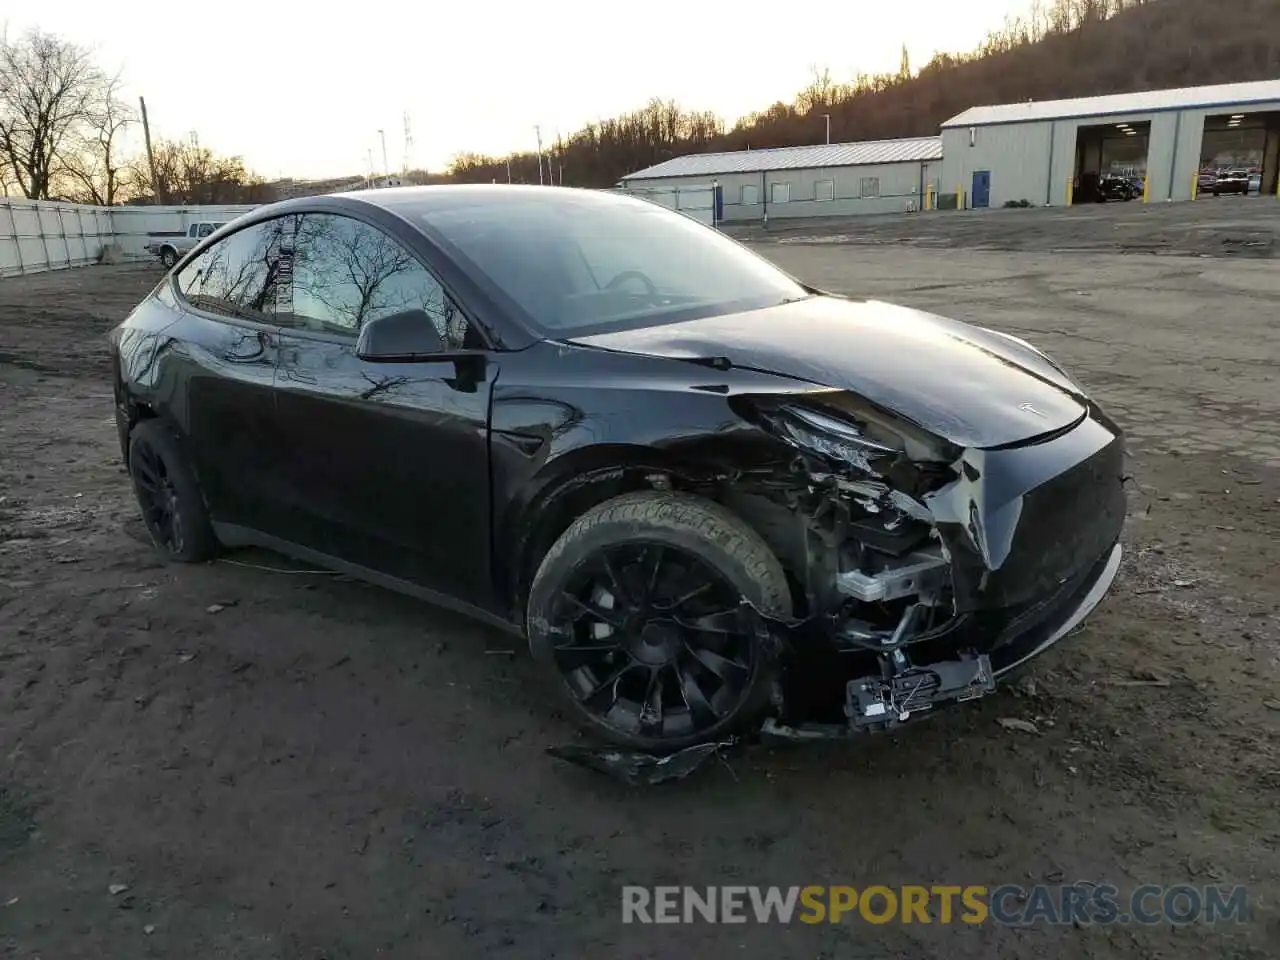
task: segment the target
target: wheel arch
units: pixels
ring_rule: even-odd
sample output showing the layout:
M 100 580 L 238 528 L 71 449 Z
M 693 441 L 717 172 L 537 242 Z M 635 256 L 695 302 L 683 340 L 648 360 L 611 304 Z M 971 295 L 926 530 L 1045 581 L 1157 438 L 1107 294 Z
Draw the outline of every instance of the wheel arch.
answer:
M 717 476 L 714 466 L 690 461 L 658 448 L 627 444 L 610 444 L 587 447 L 565 454 L 551 462 L 525 484 L 496 532 L 495 556 L 508 558 L 496 571 L 500 596 L 505 597 L 516 622 L 523 623 L 525 601 L 539 564 L 555 542 L 576 519 L 599 504 L 626 493 L 649 489 L 710 490 Z
M 791 578 L 794 596 L 803 596 L 807 577 L 804 538 L 795 515 L 738 481 L 736 467 L 748 465 L 761 454 L 756 434 L 742 451 L 742 458 L 731 458 L 732 468 L 716 459 L 689 452 L 687 446 L 679 450 L 630 444 L 591 445 L 565 454 L 549 463 L 524 486 L 495 530 L 494 557 L 506 558 L 495 571 L 499 597 L 505 598 L 514 622 L 522 623 L 529 590 L 542 558 L 576 519 L 601 503 L 626 493 L 651 489 L 693 493 L 719 504 L 747 524 L 766 542 Z

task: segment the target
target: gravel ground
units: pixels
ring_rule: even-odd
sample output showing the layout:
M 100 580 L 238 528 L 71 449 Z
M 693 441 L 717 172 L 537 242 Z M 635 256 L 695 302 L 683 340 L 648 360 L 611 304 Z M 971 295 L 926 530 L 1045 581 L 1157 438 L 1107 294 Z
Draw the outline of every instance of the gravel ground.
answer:
M 527 658 L 504 637 L 434 608 L 261 552 L 239 552 L 209 566 L 166 566 L 145 543 L 115 446 L 103 335 L 161 276 L 154 266 L 99 267 L 0 282 L 0 957 L 23 957 L 703 957 L 1260 958 L 1272 956 L 1280 936 L 1280 750 L 1280 396 L 1278 392 L 1280 276 L 1267 261 L 1052 252 L 1151 212 L 1154 234 L 1173 231 L 1169 211 L 1119 205 L 1086 212 L 1015 211 L 900 220 L 897 230 L 931 234 L 930 242 L 846 241 L 851 225 L 759 237 L 759 249 L 811 283 L 896 300 L 1019 333 L 1063 359 L 1130 431 L 1134 481 L 1122 579 L 1082 633 L 1041 658 L 1023 686 L 888 737 L 848 746 L 749 750 L 670 787 L 640 791 L 547 758 L 543 748 L 574 736 L 538 693 Z M 1251 921 L 1225 927 L 1012 927 L 919 924 L 633 926 L 619 922 L 622 884 L 1025 884 L 1057 882 L 1248 885 Z M 1228 202 L 1171 208 L 1200 221 L 1176 228 L 1209 236 Z M 1249 230 L 1269 231 L 1280 209 L 1254 200 Z M 1010 717 L 1034 723 L 1036 734 L 1000 725 Z
M 1143 253 L 1174 256 L 1231 257 L 1246 259 L 1280 257 L 1280 217 L 1274 197 L 1204 196 L 1194 204 L 1119 202 L 1047 209 L 989 209 L 963 212 L 936 212 L 827 220 L 778 218 L 775 213 L 767 228 L 757 224 L 733 225 L 729 232 L 749 240 L 782 240 L 789 243 L 900 245 L 913 247 L 1016 252 L 1078 253 L 1085 252 Z

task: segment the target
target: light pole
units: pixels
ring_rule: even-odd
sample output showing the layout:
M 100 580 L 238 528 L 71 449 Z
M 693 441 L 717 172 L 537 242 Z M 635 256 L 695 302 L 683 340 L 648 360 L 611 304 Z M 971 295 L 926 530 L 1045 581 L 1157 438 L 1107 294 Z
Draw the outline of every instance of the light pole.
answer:
M 831 142 L 830 135 L 830 114 L 824 114 L 823 116 L 825 120 L 826 132 L 825 142 L 828 146 Z
M 384 129 L 379 129 L 378 132 L 381 139 L 382 152 L 384 163 L 384 175 L 389 174 L 389 168 L 387 156 L 385 133 Z
M 542 147 L 540 133 L 540 127 L 535 124 L 535 133 L 537 141 L 537 153 L 539 172 L 539 184 L 543 186 Z

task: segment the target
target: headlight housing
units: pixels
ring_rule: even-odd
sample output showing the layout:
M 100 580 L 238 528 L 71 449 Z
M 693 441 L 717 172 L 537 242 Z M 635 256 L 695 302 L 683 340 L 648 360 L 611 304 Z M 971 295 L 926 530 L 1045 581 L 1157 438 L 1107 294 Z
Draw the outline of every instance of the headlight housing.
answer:
M 896 446 L 870 439 L 857 426 L 816 410 L 793 404 L 788 404 L 777 408 L 774 423 L 782 437 L 802 448 L 851 465 L 870 471 L 871 461 L 886 456 L 893 456 L 903 452 L 901 445 Z
M 851 392 L 829 389 L 775 397 L 753 397 L 739 408 L 741 413 L 773 436 L 804 453 L 824 459 L 840 472 L 839 466 L 851 467 L 855 472 L 879 476 L 904 492 L 936 488 L 937 482 L 953 475 L 952 466 L 963 451 L 957 446 Z

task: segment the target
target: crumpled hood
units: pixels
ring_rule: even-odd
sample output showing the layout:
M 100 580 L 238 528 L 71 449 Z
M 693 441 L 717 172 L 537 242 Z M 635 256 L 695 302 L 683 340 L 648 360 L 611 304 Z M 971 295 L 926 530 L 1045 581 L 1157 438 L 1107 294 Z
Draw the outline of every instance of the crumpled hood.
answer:
M 987 448 L 1017 442 L 1067 427 L 1084 416 L 1087 404 L 1078 387 L 1034 350 L 991 331 L 921 311 L 881 302 L 818 296 L 771 308 L 571 339 L 575 344 L 628 353 L 686 360 L 726 358 L 733 364 L 851 391 L 958 445 Z

